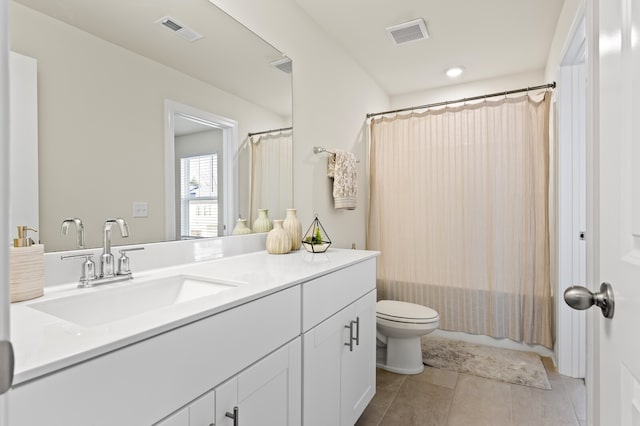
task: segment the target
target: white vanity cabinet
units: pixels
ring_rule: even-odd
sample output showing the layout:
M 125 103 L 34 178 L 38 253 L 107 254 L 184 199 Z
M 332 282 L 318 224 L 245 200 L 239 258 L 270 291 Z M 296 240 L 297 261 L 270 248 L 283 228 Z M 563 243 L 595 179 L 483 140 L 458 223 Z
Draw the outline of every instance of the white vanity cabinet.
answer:
M 234 426 L 241 425 L 245 426 L 270 424 L 281 426 L 299 426 L 301 422 L 300 402 L 301 398 L 301 340 L 299 337 L 204 395 L 160 422 L 155 426 Z
M 213 390 L 207 393 L 185 407 L 172 414 L 163 420 L 155 424 L 155 426 L 210 426 L 214 425 L 215 413 L 215 394 Z
M 146 425 L 169 426 L 273 426 L 353 425 L 375 393 L 375 353 L 376 253 L 347 250 L 336 250 L 317 259 L 303 252 L 281 257 L 260 253 L 250 256 L 217 261 L 215 265 L 218 271 L 245 269 L 248 277 L 257 277 L 241 288 L 229 304 L 203 310 L 200 306 L 218 303 L 217 299 L 197 299 L 179 306 L 180 310 L 192 313 L 177 320 L 166 320 L 166 312 L 153 312 L 159 318 L 130 337 L 122 337 L 134 320 L 86 327 L 36 311 L 27 304 L 17 305 L 13 313 L 25 325 L 16 341 L 21 361 L 46 350 L 50 357 L 65 355 L 64 364 L 41 364 L 44 370 L 27 370 L 32 376 L 18 381 L 10 390 L 9 425 L 14 426 L 50 425 L 81 426 L 135 426 Z M 198 264 L 186 270 L 203 274 Z M 25 322 L 25 317 L 41 322 L 37 324 Z M 80 342 L 84 351 L 73 351 Z
M 190 418 L 190 407 L 186 407 L 174 413 L 165 419 L 155 424 L 155 426 L 189 426 Z M 209 424 L 205 426 L 210 426 Z
M 371 259 L 303 284 L 302 293 L 303 315 L 303 420 L 304 426 L 323 425 L 353 425 L 371 400 L 375 392 L 375 305 L 376 301 L 375 280 L 375 260 Z
M 263 425 L 298 426 L 301 422 L 301 348 L 300 337 L 293 341 L 215 389 L 215 426 L 256 426 Z
M 114 351 L 12 388 L 10 392 L 11 401 L 10 422 L 11 426 L 29 426 L 42 424 L 107 426 L 150 425 L 163 420 L 172 426 L 186 417 L 184 412 L 175 413 L 175 419 L 167 416 L 173 411 L 190 403 L 234 375 L 251 370 L 261 358 L 266 362 L 271 354 L 279 348 L 287 348 L 289 343 L 300 337 L 300 286 L 289 288 Z

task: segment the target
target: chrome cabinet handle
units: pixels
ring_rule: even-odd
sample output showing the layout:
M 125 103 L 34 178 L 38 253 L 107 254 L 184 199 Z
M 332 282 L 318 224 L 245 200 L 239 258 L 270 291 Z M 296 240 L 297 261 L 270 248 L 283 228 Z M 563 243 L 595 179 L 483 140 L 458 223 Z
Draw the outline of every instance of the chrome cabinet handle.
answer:
M 237 406 L 236 405 L 233 409 L 233 413 L 229 412 L 226 412 L 225 415 L 227 417 L 233 419 L 233 426 L 239 426 L 239 410 Z
M 593 293 L 585 287 L 577 286 L 572 286 L 566 289 L 564 293 L 564 299 L 567 304 L 574 309 L 583 310 L 587 309 L 594 305 L 595 305 L 601 308 L 603 316 L 609 319 L 613 318 L 614 314 L 615 303 L 613 290 L 611 284 L 605 282 L 600 285 L 600 292 Z
M 355 341 L 357 346 L 359 346 L 360 328 L 360 324 L 359 317 L 356 317 L 356 322 L 355 320 L 356 326 L 356 336 Z
M 359 318 L 356 319 L 358 320 L 351 320 L 349 324 L 350 325 L 345 325 L 344 327 L 349 329 L 349 339 L 348 343 L 344 343 L 345 346 L 348 346 L 350 351 L 352 352 L 353 350 L 353 342 L 355 341 L 357 346 L 358 344 L 359 346 Z M 356 329 L 357 333 L 356 337 L 353 336 L 354 327 L 354 323 L 356 325 Z
M 348 346 L 350 351 L 353 351 L 353 340 L 352 336 L 353 332 L 353 321 L 352 321 L 348 324 L 350 325 L 345 325 L 344 327 L 349 329 L 349 336 L 348 343 L 344 343 L 345 346 Z

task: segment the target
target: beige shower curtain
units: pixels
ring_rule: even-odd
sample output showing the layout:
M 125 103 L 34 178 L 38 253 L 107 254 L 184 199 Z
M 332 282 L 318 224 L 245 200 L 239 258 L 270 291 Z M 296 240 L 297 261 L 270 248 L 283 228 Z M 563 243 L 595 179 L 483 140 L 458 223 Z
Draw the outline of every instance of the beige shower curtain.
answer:
M 293 189 L 292 184 L 292 148 L 293 140 L 292 131 L 283 131 L 276 133 L 266 134 L 250 137 L 251 153 L 251 176 L 250 181 L 251 189 L 249 225 L 257 218 L 257 209 L 269 208 L 269 219 L 284 219 L 286 215 L 286 209 L 292 206 Z
M 552 346 L 549 240 L 549 91 L 535 99 L 529 95 L 404 115 L 372 119 L 370 146 L 370 207 L 367 228 L 367 248 L 382 251 L 377 271 L 379 298 L 409 301 L 432 307 L 440 313 L 440 328 Z

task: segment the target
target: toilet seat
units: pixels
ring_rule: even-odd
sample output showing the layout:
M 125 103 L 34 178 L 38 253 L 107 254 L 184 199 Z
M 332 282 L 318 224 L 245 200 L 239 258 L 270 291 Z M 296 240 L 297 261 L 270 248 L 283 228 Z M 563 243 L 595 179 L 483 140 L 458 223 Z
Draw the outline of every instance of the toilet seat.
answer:
M 405 302 L 389 300 L 382 300 L 377 302 L 376 307 L 376 315 L 378 319 L 399 323 L 420 324 L 427 324 L 439 322 L 439 315 L 435 310 L 421 305 Z

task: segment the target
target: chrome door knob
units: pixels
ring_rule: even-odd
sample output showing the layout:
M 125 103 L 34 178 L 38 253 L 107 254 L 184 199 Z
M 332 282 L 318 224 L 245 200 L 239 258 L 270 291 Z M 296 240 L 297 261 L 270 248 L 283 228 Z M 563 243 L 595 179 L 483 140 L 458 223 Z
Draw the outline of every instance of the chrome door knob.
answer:
M 574 309 L 581 310 L 587 309 L 594 305 L 595 305 L 601 308 L 603 316 L 609 319 L 613 318 L 615 305 L 613 289 L 610 284 L 605 282 L 601 284 L 599 293 L 593 293 L 588 289 L 581 286 L 572 286 L 566 289 L 564 293 L 564 299 L 567 304 Z

